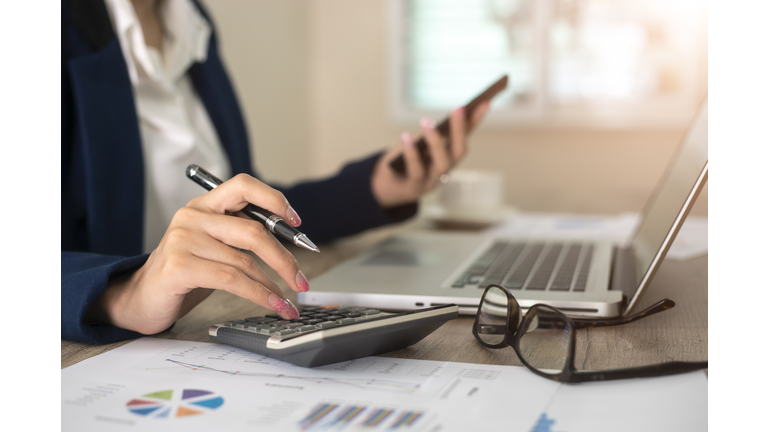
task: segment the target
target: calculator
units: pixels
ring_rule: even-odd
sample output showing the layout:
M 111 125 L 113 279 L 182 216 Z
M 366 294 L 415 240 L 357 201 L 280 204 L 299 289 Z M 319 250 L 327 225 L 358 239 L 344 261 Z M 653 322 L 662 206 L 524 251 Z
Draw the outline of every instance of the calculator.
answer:
M 370 308 L 331 306 L 323 307 L 307 306 L 299 309 L 300 318 L 292 320 L 285 320 L 276 314 L 235 320 L 213 325 L 209 328 L 210 339 L 275 359 L 306 367 L 314 367 L 383 353 L 407 347 L 418 342 L 448 321 L 458 317 L 458 305 L 448 304 L 439 306 L 402 312 L 388 312 Z

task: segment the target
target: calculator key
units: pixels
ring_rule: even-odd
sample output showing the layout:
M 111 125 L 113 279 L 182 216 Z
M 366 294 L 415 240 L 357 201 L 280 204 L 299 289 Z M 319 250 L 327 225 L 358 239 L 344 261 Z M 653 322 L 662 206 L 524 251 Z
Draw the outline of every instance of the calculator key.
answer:
M 331 315 L 326 317 L 325 316 L 325 320 L 329 321 L 333 321 L 338 320 L 344 317 L 337 315 Z
M 283 329 L 272 334 L 275 336 L 285 336 L 293 334 L 294 334 L 298 331 L 291 329 Z
M 357 321 L 353 318 L 344 318 L 336 321 L 341 325 L 352 324 L 356 322 Z
M 259 331 L 265 326 L 259 325 L 250 325 L 246 328 L 249 330 L 254 331 Z
M 364 315 L 375 315 L 380 313 L 381 312 L 379 310 L 371 309 L 360 312 Z
M 349 318 L 354 318 L 363 316 L 363 314 L 358 312 L 352 312 L 354 313 L 349 313 L 345 315 Z
M 317 324 L 324 321 L 325 320 L 319 319 L 311 319 L 306 321 L 306 324 L 310 325 L 315 324 Z
M 330 315 L 323 313 L 319 314 L 315 314 L 313 318 L 325 318 Z
M 271 324 L 278 325 L 285 325 L 290 323 L 290 321 L 282 320 L 283 321 L 278 321 Z
M 286 324 L 282 327 L 289 329 L 291 329 L 303 326 L 304 324 L 300 322 L 292 322 L 288 324 Z
M 316 327 L 320 329 L 324 329 L 338 326 L 339 325 L 335 322 L 323 322 L 316 325 Z
M 226 324 L 231 325 L 235 325 L 239 323 L 243 323 L 247 321 L 243 320 L 229 320 L 231 321 L 227 321 Z
M 273 328 L 271 328 L 265 327 L 267 328 L 262 328 L 259 332 L 263 334 L 272 334 L 278 331 Z
M 304 332 L 312 330 L 316 330 L 316 327 L 313 325 L 308 325 L 300 327 L 294 329 L 300 332 Z

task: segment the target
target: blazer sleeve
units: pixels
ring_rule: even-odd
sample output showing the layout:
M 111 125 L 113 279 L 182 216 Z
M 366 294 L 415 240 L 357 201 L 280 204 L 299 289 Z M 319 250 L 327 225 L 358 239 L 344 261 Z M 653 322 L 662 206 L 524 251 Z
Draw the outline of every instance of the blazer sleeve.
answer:
M 316 243 L 327 242 L 337 238 L 352 235 L 368 229 L 404 221 L 416 214 L 418 207 L 416 202 L 392 208 L 384 209 L 378 204 L 371 189 L 371 176 L 377 160 L 382 156 L 381 152 L 364 159 L 347 164 L 335 175 L 325 179 L 303 182 L 289 188 L 271 185 L 283 193 L 302 220 L 300 230 Z
M 71 252 L 61 251 L 61 338 L 72 341 L 99 344 L 110 343 L 145 336 L 140 333 L 94 322 L 86 322 L 83 318 L 93 302 L 100 297 L 106 288 L 110 276 L 121 272 L 135 269 L 141 266 L 147 259 L 148 255 L 129 257 L 123 257 L 81 252 Z

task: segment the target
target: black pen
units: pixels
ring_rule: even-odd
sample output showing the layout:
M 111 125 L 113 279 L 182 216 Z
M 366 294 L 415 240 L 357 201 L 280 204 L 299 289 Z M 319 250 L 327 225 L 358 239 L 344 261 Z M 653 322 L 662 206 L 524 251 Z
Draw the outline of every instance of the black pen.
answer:
M 279 216 L 267 210 L 252 204 L 249 204 L 240 211 L 255 220 L 262 223 L 272 232 L 277 234 L 290 241 L 296 245 L 315 252 L 320 252 L 319 248 L 307 238 L 308 237 L 286 222 Z M 187 177 L 194 181 L 209 191 L 223 183 L 221 180 L 197 165 L 192 164 L 187 167 L 186 172 Z

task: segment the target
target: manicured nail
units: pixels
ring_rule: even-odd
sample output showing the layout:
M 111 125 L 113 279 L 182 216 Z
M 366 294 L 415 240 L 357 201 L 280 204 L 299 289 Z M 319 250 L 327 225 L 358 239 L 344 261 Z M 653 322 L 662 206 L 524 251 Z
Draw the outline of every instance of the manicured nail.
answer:
M 269 299 L 269 304 L 272 309 L 280 313 L 284 313 L 288 315 L 292 319 L 298 319 L 300 315 L 296 307 L 288 300 L 280 297 L 274 294 L 270 294 Z
M 287 211 L 287 216 L 288 220 L 287 221 L 291 226 L 296 227 L 300 226 L 301 224 L 301 219 L 292 207 L 289 207 Z
M 420 122 L 421 126 L 428 129 L 433 129 L 435 126 L 435 122 L 427 117 L 423 117 Z
M 299 270 L 296 275 L 295 279 L 298 286 L 302 292 L 305 292 L 309 290 L 309 285 L 307 280 L 305 276 L 301 270 Z
M 401 136 L 401 140 L 403 144 L 407 147 L 409 147 L 413 145 L 413 141 L 409 133 L 407 132 L 402 132 Z
M 464 106 L 461 106 L 456 110 L 459 115 L 465 115 L 465 111 L 466 111 Z

